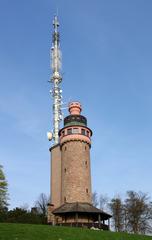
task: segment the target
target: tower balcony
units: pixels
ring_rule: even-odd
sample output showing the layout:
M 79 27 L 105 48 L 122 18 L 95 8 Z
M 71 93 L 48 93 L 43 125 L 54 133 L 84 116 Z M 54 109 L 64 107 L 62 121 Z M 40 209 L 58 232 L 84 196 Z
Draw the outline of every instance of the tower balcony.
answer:
M 78 126 L 80 125 L 70 125 L 68 126 L 63 128 L 59 131 L 60 143 L 61 145 L 65 143 L 65 142 L 72 141 L 80 141 L 85 142 L 89 144 L 90 147 L 91 145 L 91 140 L 92 132 L 89 128 L 82 125 Z

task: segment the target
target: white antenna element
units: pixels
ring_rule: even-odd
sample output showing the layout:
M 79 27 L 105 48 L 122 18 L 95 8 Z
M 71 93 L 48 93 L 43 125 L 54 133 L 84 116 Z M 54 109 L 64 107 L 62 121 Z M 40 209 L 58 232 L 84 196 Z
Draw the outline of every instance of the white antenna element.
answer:
M 47 137 L 49 141 L 51 141 L 53 137 L 53 134 L 51 132 L 47 132 Z
M 51 135 L 49 133 L 48 139 L 51 140 L 53 137 L 54 143 L 54 144 L 58 144 L 59 142 L 59 138 L 58 134 L 60 127 L 60 121 L 64 120 L 63 119 L 62 110 L 61 105 L 62 107 L 62 100 L 61 102 L 62 97 L 61 92 L 62 94 L 62 91 L 59 86 L 62 80 L 62 77 L 60 73 L 61 69 L 61 59 L 60 42 L 58 29 L 59 25 L 59 23 L 56 15 L 53 21 L 53 24 L 54 28 L 52 45 L 51 52 L 51 62 L 52 74 L 51 81 L 49 82 L 53 83 L 53 86 L 50 92 L 53 98 L 53 135 L 51 139 Z

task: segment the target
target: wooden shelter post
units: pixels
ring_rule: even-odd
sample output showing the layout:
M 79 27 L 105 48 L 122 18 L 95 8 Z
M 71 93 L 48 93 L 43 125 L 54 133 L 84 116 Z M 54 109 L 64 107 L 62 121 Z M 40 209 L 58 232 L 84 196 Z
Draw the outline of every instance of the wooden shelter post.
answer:
M 99 212 L 98 217 L 99 227 L 101 227 L 101 217 Z
M 77 225 L 78 223 L 78 213 L 76 213 L 75 218 Z

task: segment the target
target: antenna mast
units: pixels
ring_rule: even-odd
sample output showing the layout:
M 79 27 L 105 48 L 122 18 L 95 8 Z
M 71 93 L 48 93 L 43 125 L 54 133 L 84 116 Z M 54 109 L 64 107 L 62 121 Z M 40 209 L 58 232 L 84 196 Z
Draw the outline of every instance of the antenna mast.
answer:
M 53 83 L 52 90 L 51 88 L 50 92 L 53 98 L 53 134 L 49 133 L 48 134 L 48 139 L 52 141 L 52 137 L 54 141 L 54 144 L 58 144 L 59 142 L 59 138 L 58 134 L 60 127 L 60 122 L 62 119 L 62 112 L 61 107 L 62 103 L 61 100 L 62 96 L 61 95 L 62 91 L 59 86 L 62 80 L 62 77 L 60 72 L 61 68 L 61 59 L 60 42 L 60 38 L 58 30 L 59 24 L 57 16 L 55 16 L 53 21 L 53 25 L 54 29 L 53 36 L 51 52 L 51 60 L 52 76 L 50 82 Z

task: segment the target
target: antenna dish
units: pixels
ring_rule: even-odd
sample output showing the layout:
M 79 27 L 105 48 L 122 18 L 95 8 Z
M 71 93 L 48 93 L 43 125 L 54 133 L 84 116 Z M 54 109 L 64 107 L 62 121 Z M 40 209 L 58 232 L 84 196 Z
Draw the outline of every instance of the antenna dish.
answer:
M 53 136 L 52 132 L 47 132 L 47 137 L 50 142 L 53 138 Z

